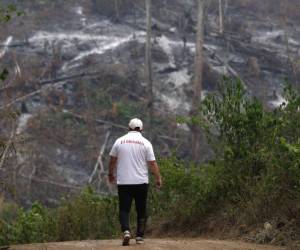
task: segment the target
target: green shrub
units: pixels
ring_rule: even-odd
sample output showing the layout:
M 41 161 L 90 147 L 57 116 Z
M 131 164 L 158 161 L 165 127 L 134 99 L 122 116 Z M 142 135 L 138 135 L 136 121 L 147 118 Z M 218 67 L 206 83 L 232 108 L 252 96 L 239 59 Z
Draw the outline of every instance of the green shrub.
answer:
M 219 91 L 208 96 L 202 103 L 199 115 L 191 118 L 187 122 L 196 123 L 204 129 L 211 145 L 215 151 L 216 157 L 211 163 L 195 166 L 190 163 L 180 161 L 175 158 L 169 159 L 164 159 L 160 162 L 161 170 L 165 184 L 162 191 L 152 193 L 151 212 L 161 218 L 170 218 L 175 221 L 200 221 L 207 216 L 222 210 L 225 217 L 238 223 L 246 223 L 250 224 L 262 222 L 273 216 L 289 216 L 296 213 L 295 208 L 299 207 L 300 187 L 300 95 L 288 85 L 285 90 L 285 97 L 288 101 L 277 109 L 270 111 L 265 110 L 261 102 L 255 98 L 249 96 L 240 81 L 225 78 Z
M 86 188 L 81 194 L 69 201 L 65 201 L 58 208 L 50 210 L 35 202 L 30 209 L 26 211 L 21 208 L 17 211 L 17 217 L 13 220 L 10 215 L 5 215 L 1 214 L 0 223 L 0 245 L 18 244 L 40 242 L 46 242 L 68 240 L 98 239 L 113 238 L 119 233 L 118 210 L 117 201 L 116 197 L 105 197 L 98 195 L 95 191 L 90 188 Z
M 21 243 L 46 242 L 56 240 L 57 238 L 57 226 L 55 220 L 51 215 L 47 209 L 38 203 L 34 203 L 29 211 L 25 211 L 20 208 L 17 219 L 13 224 L 9 226 L 12 234 L 9 242 L 17 243 Z
M 223 165 L 216 162 L 211 164 L 204 165 L 200 167 L 179 160 L 174 158 L 160 160 L 160 166 L 161 172 L 164 182 L 164 186 L 162 190 L 158 191 L 153 190 L 150 194 L 150 211 L 152 216 L 160 218 L 169 218 L 175 223 L 191 221 L 195 224 L 202 219 L 204 215 L 217 209 L 220 201 L 225 197 L 227 188 L 229 187 L 226 182 L 226 176 L 224 173 L 225 170 Z
M 17 222 L 16 229 L 16 233 L 17 237 L 16 238 L 18 242 L 24 242 L 28 243 L 37 242 L 45 242 L 52 241 L 57 239 L 57 227 L 55 219 L 51 215 L 45 207 L 38 203 L 34 203 L 31 209 L 27 212 L 21 211 Z
M 57 213 L 58 232 L 59 240 L 71 240 L 94 239 L 101 239 L 114 237 L 119 232 L 117 199 L 114 197 L 100 197 L 92 188 L 87 188 L 77 197 L 73 200 L 64 202 L 62 206 L 58 208 Z
M 201 109 L 203 115 L 197 118 L 206 124 L 206 130 L 211 142 L 214 141 L 218 160 L 224 160 L 225 173 L 232 184 L 227 194 L 228 200 L 238 208 L 244 208 L 246 214 L 253 213 L 249 221 L 253 222 L 268 218 L 272 214 L 279 212 L 282 202 L 294 207 L 300 195 L 299 183 L 300 163 L 299 159 L 300 117 L 300 95 L 287 85 L 285 89 L 285 95 L 287 102 L 277 109 L 268 112 L 264 109 L 262 103 L 255 98 L 248 96 L 240 81 L 225 79 L 219 93 L 214 93 L 204 100 Z

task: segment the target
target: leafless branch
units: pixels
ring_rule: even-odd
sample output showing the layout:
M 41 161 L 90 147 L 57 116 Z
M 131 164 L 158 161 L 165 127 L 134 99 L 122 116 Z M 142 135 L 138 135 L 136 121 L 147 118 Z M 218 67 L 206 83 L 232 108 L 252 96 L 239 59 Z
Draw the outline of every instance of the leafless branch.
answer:
M 2 169 L 5 162 L 6 157 L 13 142 L 14 136 L 15 138 L 16 130 L 13 126 L 12 131 L 10 137 L 7 143 L 6 142 L 6 146 L 1 157 L 0 165 L 0 169 Z
M 106 134 L 106 136 L 101 148 L 99 154 L 97 161 L 94 167 L 94 169 L 88 181 L 89 185 L 91 183 L 97 171 L 99 166 L 100 166 L 99 174 L 101 174 L 105 172 L 104 169 L 103 163 L 102 161 L 102 157 L 104 153 L 108 140 L 108 139 L 110 135 L 110 131 L 109 130 Z
M 78 186 L 64 184 L 56 182 L 49 180 L 44 180 L 37 177 L 33 177 L 27 176 L 21 173 L 19 173 L 19 177 L 20 176 L 25 179 L 29 179 L 28 180 L 37 182 L 42 183 L 48 184 L 61 187 L 64 188 L 72 189 L 77 190 L 81 190 L 82 188 Z
M 114 123 L 100 119 L 95 119 L 93 120 L 97 122 L 98 123 L 99 123 L 112 126 L 115 127 L 121 128 L 123 129 L 127 129 L 127 127 L 125 126 Z M 85 120 L 85 118 L 81 115 L 77 114 L 67 110 L 64 110 L 65 113 L 70 115 L 76 118 L 83 120 Z
M 241 75 L 234 69 L 228 64 L 220 57 L 210 48 L 208 46 L 204 45 L 204 49 L 214 55 L 214 56 L 219 62 L 220 63 L 225 66 L 226 66 L 229 73 L 233 76 L 240 79 L 241 81 L 244 85 L 245 86 L 247 86 L 245 81 L 243 79 Z
M 63 82 L 72 79 L 87 77 L 100 75 L 103 73 L 101 72 L 93 72 L 87 73 L 83 72 L 83 73 L 71 75 L 72 76 L 68 76 L 55 79 L 48 80 L 44 80 L 37 83 L 39 85 L 46 85 L 37 90 L 23 96 L 19 97 L 8 103 L 0 107 L 0 111 L 1 110 L 8 108 L 17 103 L 25 100 L 40 93 L 47 91 L 52 88 L 58 85 L 59 84 L 65 85 L 67 82 Z

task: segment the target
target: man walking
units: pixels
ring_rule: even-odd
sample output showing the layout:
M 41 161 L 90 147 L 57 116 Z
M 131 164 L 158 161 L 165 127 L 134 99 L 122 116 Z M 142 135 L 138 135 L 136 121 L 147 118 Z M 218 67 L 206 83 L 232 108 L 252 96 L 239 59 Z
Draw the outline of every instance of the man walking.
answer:
M 137 220 L 136 243 L 141 244 L 145 243 L 143 239 L 144 235 L 147 217 L 146 210 L 149 179 L 148 174 L 148 166 L 154 175 L 156 180 L 156 185 L 159 189 L 162 185 L 162 182 L 158 166 L 154 154 L 152 144 L 147 139 L 142 136 L 143 124 L 140 119 L 135 118 L 129 121 L 129 132 L 125 135 L 117 139 L 112 148 L 110 153 L 109 172 L 109 183 L 115 183 L 115 169 L 117 173 L 117 180 L 119 203 L 119 216 L 121 227 L 123 234 L 123 246 L 129 245 L 130 240 L 132 236 L 129 225 L 129 215 L 132 201 L 134 198 L 137 215 Z

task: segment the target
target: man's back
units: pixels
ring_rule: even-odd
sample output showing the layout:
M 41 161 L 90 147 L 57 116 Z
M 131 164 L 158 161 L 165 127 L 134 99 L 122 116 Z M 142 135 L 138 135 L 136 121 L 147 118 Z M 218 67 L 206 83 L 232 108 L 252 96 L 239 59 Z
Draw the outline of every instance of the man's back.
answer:
M 137 131 L 130 131 L 125 135 L 117 139 L 110 153 L 110 155 L 118 158 L 117 165 L 117 184 L 140 184 L 149 183 L 147 161 L 155 161 L 155 157 L 153 151 L 152 145 L 147 139 L 143 137 L 141 133 Z

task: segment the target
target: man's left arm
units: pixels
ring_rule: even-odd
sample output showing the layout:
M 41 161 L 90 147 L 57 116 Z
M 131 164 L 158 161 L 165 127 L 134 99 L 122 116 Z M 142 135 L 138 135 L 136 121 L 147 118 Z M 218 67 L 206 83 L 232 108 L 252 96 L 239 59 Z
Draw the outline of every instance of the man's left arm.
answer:
M 156 186 L 159 190 L 162 186 L 162 180 L 159 169 L 157 162 L 155 160 L 153 161 L 148 161 L 148 165 L 156 180 Z
M 115 173 L 117 162 L 117 157 L 111 156 L 110 155 L 109 167 L 109 171 L 108 175 L 109 181 L 111 184 L 115 183 L 116 179 L 115 178 Z

